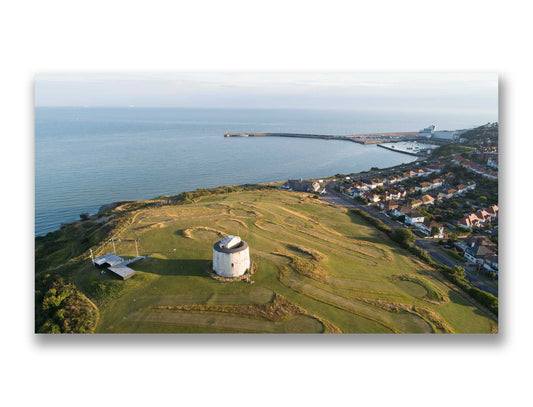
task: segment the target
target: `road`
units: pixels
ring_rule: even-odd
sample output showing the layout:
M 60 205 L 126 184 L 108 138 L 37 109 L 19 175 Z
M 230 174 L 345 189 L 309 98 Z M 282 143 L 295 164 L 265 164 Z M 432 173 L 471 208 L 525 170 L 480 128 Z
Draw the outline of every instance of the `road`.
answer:
M 415 244 L 419 247 L 427 251 L 432 257 L 436 261 L 448 267 L 459 266 L 465 268 L 466 278 L 473 286 L 485 291 L 498 297 L 498 290 L 479 278 L 476 274 L 465 267 L 465 264 L 453 259 L 441 251 L 439 247 L 434 244 L 435 242 L 430 239 L 416 239 Z M 327 195 L 323 196 L 323 200 L 329 203 L 342 206 L 356 208 L 362 210 L 379 219 L 394 230 L 398 229 L 404 226 L 394 221 L 385 215 L 375 206 L 368 206 L 357 203 L 352 199 L 334 190 L 335 181 L 333 181 L 326 184 Z

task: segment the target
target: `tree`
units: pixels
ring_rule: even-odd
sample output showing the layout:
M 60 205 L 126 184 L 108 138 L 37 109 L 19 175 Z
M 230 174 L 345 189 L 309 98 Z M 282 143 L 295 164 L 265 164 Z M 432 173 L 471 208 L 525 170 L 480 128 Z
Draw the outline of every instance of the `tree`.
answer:
M 463 278 L 465 278 L 466 275 L 465 270 L 463 267 L 458 266 L 454 266 L 452 270 L 452 273 L 458 277 Z
M 432 226 L 431 229 L 431 236 L 436 236 L 440 234 L 440 228 L 437 226 Z
M 391 238 L 402 245 L 407 246 L 411 244 L 415 239 L 415 235 L 408 229 L 404 228 L 400 228 L 391 234 Z

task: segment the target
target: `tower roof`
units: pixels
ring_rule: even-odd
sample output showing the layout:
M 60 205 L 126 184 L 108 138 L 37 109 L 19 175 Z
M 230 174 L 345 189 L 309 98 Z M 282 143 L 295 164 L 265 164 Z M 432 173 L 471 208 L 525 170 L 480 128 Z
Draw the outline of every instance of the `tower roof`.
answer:
M 248 248 L 248 244 L 244 241 L 238 236 L 229 235 L 214 244 L 214 250 L 225 253 L 233 253 L 238 252 L 244 250 Z

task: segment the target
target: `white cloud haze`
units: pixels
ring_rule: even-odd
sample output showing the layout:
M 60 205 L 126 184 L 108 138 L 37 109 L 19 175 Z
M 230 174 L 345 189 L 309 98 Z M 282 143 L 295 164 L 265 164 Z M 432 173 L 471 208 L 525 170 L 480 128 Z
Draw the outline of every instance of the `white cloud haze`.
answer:
M 306 108 L 329 109 L 402 109 L 456 111 L 480 111 L 497 113 L 498 103 L 498 78 L 496 74 L 486 73 L 389 73 L 335 72 L 331 73 L 295 72 L 280 73 L 272 72 L 228 72 L 217 73 L 209 72 L 187 73 L 53 73 L 37 75 L 35 79 L 35 105 L 40 106 L 127 106 L 162 107 L 249 108 Z

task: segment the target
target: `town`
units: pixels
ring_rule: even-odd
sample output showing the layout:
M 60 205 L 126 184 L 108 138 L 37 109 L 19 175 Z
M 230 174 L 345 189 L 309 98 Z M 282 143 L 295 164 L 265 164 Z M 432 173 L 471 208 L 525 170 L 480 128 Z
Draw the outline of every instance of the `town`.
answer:
M 461 265 L 480 288 L 497 295 L 498 259 L 498 123 L 489 123 L 483 126 L 457 134 L 453 132 L 445 132 L 449 141 L 433 151 L 431 156 L 426 159 L 384 170 L 374 169 L 364 173 L 344 175 L 339 173 L 331 179 L 308 180 L 288 180 L 281 189 L 312 192 L 333 203 L 360 208 L 395 229 L 403 227 L 412 231 L 417 238 L 417 245 L 426 250 L 438 261 L 450 266 Z M 420 135 L 427 134 L 429 138 L 435 126 L 420 130 Z M 342 198 L 332 200 L 333 195 Z

